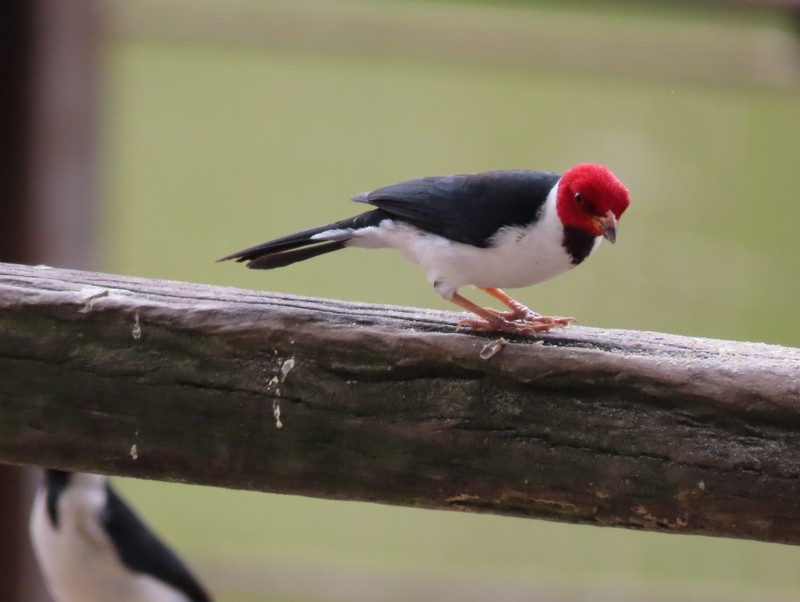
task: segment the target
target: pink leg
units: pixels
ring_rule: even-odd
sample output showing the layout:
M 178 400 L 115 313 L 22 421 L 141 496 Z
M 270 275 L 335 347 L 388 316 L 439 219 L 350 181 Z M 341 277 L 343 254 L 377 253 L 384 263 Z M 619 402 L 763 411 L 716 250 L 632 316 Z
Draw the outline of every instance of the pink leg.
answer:
M 506 312 L 496 312 L 508 321 L 522 320 L 528 323 L 532 322 L 541 325 L 549 325 L 551 328 L 557 326 L 566 326 L 577 322 L 573 317 L 547 316 L 543 316 L 536 313 L 514 299 L 501 290 L 496 288 L 480 288 L 485 292 L 502 303 L 512 311 Z
M 529 336 L 548 331 L 557 326 L 565 326 L 575 321 L 571 318 L 555 318 L 540 316 L 514 300 L 498 289 L 482 289 L 502 302 L 510 308 L 511 312 L 499 312 L 495 310 L 481 307 L 465 298 L 457 293 L 452 297 L 451 301 L 478 316 L 482 319 L 466 318 L 458 322 L 457 330 L 466 327 L 473 331 L 496 332 L 504 332 L 518 335 Z

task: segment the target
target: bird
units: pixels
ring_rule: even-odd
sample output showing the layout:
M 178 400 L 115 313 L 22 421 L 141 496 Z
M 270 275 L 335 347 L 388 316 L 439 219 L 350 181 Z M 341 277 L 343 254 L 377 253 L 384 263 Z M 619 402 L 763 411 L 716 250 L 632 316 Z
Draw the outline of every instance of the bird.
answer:
M 211 602 L 211 598 L 174 552 L 167 548 L 115 491 L 104 475 L 46 469 L 44 480 L 35 497 L 30 518 L 30 532 L 35 554 L 52 596 L 58 602 Z
M 407 180 L 353 196 L 353 201 L 370 205 L 374 208 L 350 218 L 279 237 L 223 257 L 217 261 L 235 260 L 252 269 L 274 269 L 348 247 L 397 249 L 406 258 L 421 266 L 437 294 L 477 316 L 460 319 L 455 329 L 467 328 L 476 332 L 498 332 L 525 336 L 534 335 L 574 323 L 574 318 L 539 315 L 501 290 L 535 285 L 555 277 L 582 263 L 597 249 L 602 239 L 616 243 L 618 221 L 630 204 L 628 191 L 608 167 L 591 163 L 573 165 L 562 174 L 524 169 L 425 177 Z M 477 287 L 508 308 L 504 311 L 482 307 L 461 295 L 458 290 L 467 284 Z

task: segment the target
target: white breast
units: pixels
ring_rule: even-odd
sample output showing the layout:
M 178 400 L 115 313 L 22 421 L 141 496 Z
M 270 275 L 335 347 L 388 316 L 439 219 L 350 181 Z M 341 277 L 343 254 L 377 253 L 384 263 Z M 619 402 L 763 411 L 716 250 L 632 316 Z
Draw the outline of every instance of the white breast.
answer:
M 490 247 L 482 248 L 456 242 L 425 232 L 401 222 L 386 220 L 377 227 L 362 230 L 347 244 L 367 248 L 390 247 L 399 249 L 405 257 L 421 265 L 426 272 L 429 282 L 436 285 L 437 291 L 446 298 L 452 297 L 459 287 L 466 285 L 489 288 L 514 288 L 534 285 L 559 275 L 574 267 L 571 257 L 562 244 L 564 235 L 563 226 L 557 215 L 555 202 L 557 186 L 549 194 L 539 221 L 528 227 L 510 227 L 502 229 L 492 240 Z M 598 247 L 599 236 L 593 250 Z
M 101 528 L 99 520 L 106 496 L 104 488 L 69 488 L 63 493 L 59 502 L 59 525 L 55 529 L 46 511 L 46 495 L 43 487 L 38 493 L 32 511 L 30 529 L 36 555 L 53 597 L 58 602 L 187 602 L 187 598 L 176 590 L 146 575 L 132 573 L 121 563 L 112 543 Z

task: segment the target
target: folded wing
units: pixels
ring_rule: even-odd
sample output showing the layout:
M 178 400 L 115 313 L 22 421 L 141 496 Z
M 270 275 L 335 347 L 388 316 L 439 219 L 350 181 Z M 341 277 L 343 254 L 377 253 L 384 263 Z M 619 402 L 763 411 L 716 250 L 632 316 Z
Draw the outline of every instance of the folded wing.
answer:
M 352 197 L 354 201 L 367 203 L 379 208 L 391 217 L 408 223 L 423 230 L 460 242 L 480 247 L 489 246 L 492 236 L 504 226 L 523 226 L 535 221 L 548 194 L 560 177 L 554 173 L 525 170 L 505 171 L 419 178 L 398 183 Z

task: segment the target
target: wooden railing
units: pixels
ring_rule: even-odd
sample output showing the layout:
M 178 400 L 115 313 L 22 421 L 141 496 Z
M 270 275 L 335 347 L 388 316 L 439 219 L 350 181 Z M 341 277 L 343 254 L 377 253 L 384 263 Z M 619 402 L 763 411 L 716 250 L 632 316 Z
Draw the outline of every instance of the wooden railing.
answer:
M 788 543 L 800 543 L 800 350 L 766 345 L 691 338 L 654 333 L 572 327 L 535 340 L 503 341 L 454 331 L 455 314 L 262 293 L 226 288 L 0 263 L 0 461 L 311 496 L 492 513 L 661 531 L 738 537 Z

